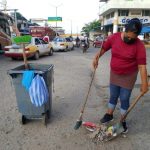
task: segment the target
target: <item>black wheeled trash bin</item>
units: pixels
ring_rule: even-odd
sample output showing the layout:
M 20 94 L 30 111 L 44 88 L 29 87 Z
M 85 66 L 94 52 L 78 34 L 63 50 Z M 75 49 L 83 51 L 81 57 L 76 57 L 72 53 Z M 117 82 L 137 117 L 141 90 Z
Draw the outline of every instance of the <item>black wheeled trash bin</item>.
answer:
M 12 77 L 12 81 L 14 86 L 16 97 L 18 108 L 19 111 L 22 115 L 21 119 L 22 123 L 23 124 L 24 124 L 30 119 L 42 119 L 44 124 L 46 125 L 48 120 L 49 118 L 50 120 L 52 105 L 52 88 L 53 74 L 54 70 L 53 69 L 53 65 L 39 64 L 30 63 L 28 64 L 29 68 L 28 70 L 34 70 L 35 75 L 38 74 L 42 76 L 43 77 L 47 87 L 49 94 L 49 98 L 47 102 L 40 107 L 37 107 L 32 104 L 30 98 L 29 93 L 22 85 L 22 81 L 23 73 L 25 70 L 25 66 L 23 65 L 17 67 L 8 71 L 8 74 Z

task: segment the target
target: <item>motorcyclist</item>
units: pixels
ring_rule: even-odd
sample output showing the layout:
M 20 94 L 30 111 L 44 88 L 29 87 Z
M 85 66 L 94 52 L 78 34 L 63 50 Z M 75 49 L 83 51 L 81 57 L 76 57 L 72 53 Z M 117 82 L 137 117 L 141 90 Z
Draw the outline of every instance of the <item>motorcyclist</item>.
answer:
M 78 36 L 77 37 L 75 40 L 76 41 L 76 45 L 78 48 L 80 44 L 80 40 Z
M 86 34 L 85 37 L 84 37 L 87 48 L 89 48 L 89 40 Z
M 89 48 L 89 40 L 86 34 L 81 40 L 81 42 L 85 42 L 86 47 Z

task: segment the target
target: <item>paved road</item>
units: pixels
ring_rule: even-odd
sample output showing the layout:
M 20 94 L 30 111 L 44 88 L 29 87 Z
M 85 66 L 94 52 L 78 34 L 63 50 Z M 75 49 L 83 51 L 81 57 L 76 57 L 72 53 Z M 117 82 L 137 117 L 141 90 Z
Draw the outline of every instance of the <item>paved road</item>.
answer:
M 93 56 L 98 49 L 90 48 L 86 54 L 82 54 L 81 49 L 75 49 L 74 51 L 66 52 L 58 52 L 51 56 L 46 56 L 41 58 L 37 61 L 29 60 L 31 63 L 54 64 L 55 88 L 55 93 L 53 93 L 53 108 L 52 117 L 46 128 L 39 119 L 37 122 L 36 120 L 32 121 L 25 125 L 21 125 L 19 120 L 21 115 L 18 111 L 15 96 L 14 89 L 11 85 L 11 80 L 6 71 L 22 64 L 22 61 L 13 61 L 0 55 L 0 97 L 1 101 L 0 106 L 0 149 L 3 150 L 70 150 L 95 150 L 99 149 L 104 150 L 110 149 L 119 150 L 148 150 L 150 146 L 149 142 L 150 140 L 150 132 L 149 128 L 150 124 L 149 118 L 150 110 L 149 93 L 142 98 L 143 102 L 139 102 L 134 111 L 130 114 L 129 121 L 129 133 L 127 138 L 120 137 L 106 144 L 94 144 L 90 139 L 86 130 L 82 128 L 77 131 L 72 130 L 75 124 L 79 114 L 79 112 L 86 94 L 91 77 L 91 64 Z M 92 87 L 87 106 L 85 111 L 84 120 L 98 123 L 100 118 L 105 112 L 109 95 L 108 91 L 109 67 L 109 61 L 110 55 L 108 52 L 100 61 L 100 65 L 96 73 L 94 83 Z M 132 98 L 135 98 L 139 90 L 138 82 L 133 92 Z M 115 120 L 117 120 L 119 108 L 117 107 Z

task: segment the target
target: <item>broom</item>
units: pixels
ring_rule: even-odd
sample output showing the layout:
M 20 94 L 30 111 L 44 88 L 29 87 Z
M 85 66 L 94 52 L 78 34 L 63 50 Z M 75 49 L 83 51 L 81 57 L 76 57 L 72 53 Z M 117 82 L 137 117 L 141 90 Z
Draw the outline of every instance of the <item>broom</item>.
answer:
M 86 96 L 85 101 L 82 107 L 79 118 L 76 122 L 75 126 L 74 127 L 75 130 L 79 129 L 82 124 L 82 118 L 84 111 L 88 98 L 90 91 L 94 78 L 96 70 L 97 69 L 94 69 L 91 80 L 88 91 Z M 104 37 L 100 48 L 100 53 L 102 51 L 102 47 L 104 42 Z
M 82 124 L 82 118 L 84 111 L 88 98 L 90 91 L 93 81 L 95 74 L 96 69 L 94 69 L 94 72 L 93 72 L 91 81 L 89 87 L 88 92 L 86 96 L 86 98 L 81 110 L 79 118 L 77 121 L 75 126 L 74 127 L 75 130 L 79 129 Z
M 110 137 L 110 135 L 108 136 L 108 140 L 110 140 L 116 137 L 113 136 L 114 133 L 113 132 L 117 133 L 116 134 L 116 136 L 121 133 L 122 133 L 122 130 L 119 129 L 122 129 L 122 122 L 126 119 L 128 115 L 135 106 L 140 99 L 145 93 L 140 93 L 132 103 L 130 107 L 128 109 L 124 116 L 123 116 L 119 122 L 120 123 L 117 123 L 109 127 L 108 126 L 107 132 L 110 128 L 111 130 L 115 128 L 115 130 L 110 133 L 112 133 Z M 148 82 L 150 77 L 148 74 Z

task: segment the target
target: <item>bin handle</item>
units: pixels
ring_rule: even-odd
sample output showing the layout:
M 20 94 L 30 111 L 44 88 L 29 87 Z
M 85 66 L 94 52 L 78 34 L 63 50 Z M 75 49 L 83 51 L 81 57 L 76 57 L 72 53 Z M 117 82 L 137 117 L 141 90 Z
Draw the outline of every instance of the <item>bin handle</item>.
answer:
M 12 71 L 14 70 L 6 72 L 10 75 L 15 74 L 21 74 L 26 70 L 19 71 L 15 70 L 17 71 Z M 37 74 L 44 74 L 44 72 L 42 71 L 38 71 L 34 70 L 34 73 Z
M 52 76 L 53 88 L 53 93 L 55 93 L 54 80 L 54 70 L 53 68 Z

